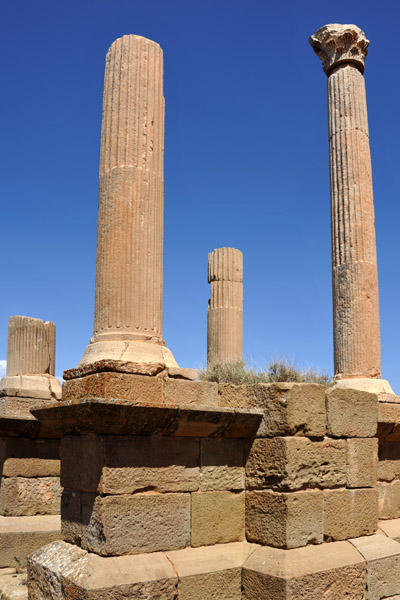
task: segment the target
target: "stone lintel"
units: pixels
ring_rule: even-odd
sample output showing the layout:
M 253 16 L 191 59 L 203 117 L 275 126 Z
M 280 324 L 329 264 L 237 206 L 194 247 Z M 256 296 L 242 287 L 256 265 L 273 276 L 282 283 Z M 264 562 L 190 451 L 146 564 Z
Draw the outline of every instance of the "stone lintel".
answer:
M 33 408 L 31 412 L 40 421 L 41 425 L 59 435 L 81 434 L 130 435 L 150 435 L 192 437 L 220 437 L 247 438 L 255 435 L 262 418 L 261 412 L 253 409 L 213 408 L 166 404 L 132 403 L 121 400 L 97 398 L 88 398 L 83 400 L 60 402 L 43 407 Z
M 9 416 L 0 416 L 0 437 L 22 438 L 37 439 L 55 439 L 60 437 L 60 434 L 56 431 L 44 424 L 39 423 L 37 419 L 32 416 L 28 417 L 20 417 L 11 415 Z

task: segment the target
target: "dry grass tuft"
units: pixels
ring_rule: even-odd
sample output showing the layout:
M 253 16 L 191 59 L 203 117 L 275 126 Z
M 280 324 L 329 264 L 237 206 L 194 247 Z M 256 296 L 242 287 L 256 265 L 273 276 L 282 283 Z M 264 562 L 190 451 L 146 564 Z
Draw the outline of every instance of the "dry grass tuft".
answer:
M 244 361 L 234 363 L 216 364 L 209 369 L 201 368 L 199 374 L 199 380 L 221 383 L 230 383 L 238 385 L 245 384 L 287 382 L 312 383 L 317 383 L 327 386 L 332 382 L 332 378 L 326 372 L 309 368 L 305 370 L 297 367 L 283 358 L 272 361 L 268 364 L 266 370 L 260 370 L 256 371 L 253 367 L 249 367 Z

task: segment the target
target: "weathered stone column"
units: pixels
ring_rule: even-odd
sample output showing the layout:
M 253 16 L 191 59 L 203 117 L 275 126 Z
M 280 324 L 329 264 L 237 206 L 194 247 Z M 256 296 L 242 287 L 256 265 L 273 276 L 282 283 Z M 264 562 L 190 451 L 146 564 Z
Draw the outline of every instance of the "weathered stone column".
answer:
M 162 340 L 163 238 L 163 168 L 164 122 L 163 73 L 163 55 L 159 44 L 140 36 L 126 35 L 112 43 L 106 58 L 100 164 L 98 229 L 94 335 L 81 361 L 80 366 L 91 364 L 101 360 L 140 363 L 161 363 L 165 366 L 177 367 L 176 362 Z
M 28 404 L 31 399 L 55 400 L 61 398 L 61 387 L 59 382 L 55 377 L 55 324 L 50 322 L 24 316 L 14 316 L 9 319 L 6 375 L 0 382 L 0 396 L 25 398 Z
M 331 204 L 334 344 L 334 367 L 336 379 L 357 378 L 380 378 L 381 371 L 378 286 L 372 178 L 364 76 L 364 63 L 369 43 L 362 30 L 354 25 L 331 24 L 323 27 L 310 37 L 310 42 L 315 52 L 322 60 L 324 70 L 328 77 L 328 103 Z
M 0 382 L 0 568 L 26 565 L 27 556 L 45 544 L 60 538 L 60 501 L 61 495 L 60 480 L 59 441 L 50 429 L 44 432 L 29 410 L 34 406 L 48 405 L 61 398 L 61 384 L 55 377 L 55 324 L 38 319 L 22 316 L 14 316 L 9 319 L 6 375 Z M 9 595 L 0 580 L 0 597 Z
M 208 280 L 211 285 L 211 296 L 208 309 L 207 361 L 209 367 L 215 364 L 238 362 L 243 360 L 243 257 L 242 251 L 232 248 L 219 248 L 208 254 Z

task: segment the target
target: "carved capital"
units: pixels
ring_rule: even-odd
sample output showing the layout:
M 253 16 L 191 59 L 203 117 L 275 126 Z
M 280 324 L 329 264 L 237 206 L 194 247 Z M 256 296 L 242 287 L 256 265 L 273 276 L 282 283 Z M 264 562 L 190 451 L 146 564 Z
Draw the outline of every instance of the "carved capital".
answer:
M 364 62 L 367 55 L 369 43 L 363 31 L 355 25 L 347 24 L 328 24 L 316 31 L 309 39 L 310 44 L 323 63 L 323 68 L 328 77 L 331 74 L 334 68 L 341 64 L 349 63 L 354 65 L 362 74 L 364 71 Z

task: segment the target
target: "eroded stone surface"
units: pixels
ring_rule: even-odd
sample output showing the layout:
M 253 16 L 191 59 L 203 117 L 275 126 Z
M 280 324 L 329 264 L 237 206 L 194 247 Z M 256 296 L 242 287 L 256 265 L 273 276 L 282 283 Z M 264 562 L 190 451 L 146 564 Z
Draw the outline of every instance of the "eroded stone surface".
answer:
M 245 525 L 245 493 L 234 493 L 226 491 L 216 491 L 210 492 L 193 493 L 191 496 L 192 500 L 191 511 L 191 545 L 195 547 L 239 541 L 244 539 Z
M 0 516 L 0 567 L 12 567 L 25 566 L 27 558 L 30 554 L 43 546 L 61 538 L 61 527 L 59 515 L 37 515 L 39 516 L 19 517 L 10 517 Z
M 347 388 L 335 387 L 327 390 L 326 397 L 327 421 L 327 433 L 333 437 L 360 438 L 371 437 L 375 436 L 377 430 L 378 414 L 378 395 Z
M 348 542 L 336 542 L 287 550 L 266 547 L 258 548 L 243 565 L 242 583 L 243 589 L 242 600 L 257 600 L 261 598 L 271 600 L 297 600 L 301 598 L 305 600 L 338 600 L 344 598 L 350 598 L 354 600 L 365 600 L 366 580 L 366 572 L 365 561 L 359 552 Z
M 374 533 L 378 527 L 378 494 L 376 489 L 372 488 L 359 489 L 324 490 L 324 538 L 327 540 L 344 540 Z
M 320 437 L 325 435 L 326 427 L 325 386 L 314 384 L 279 383 L 275 384 L 259 384 L 238 386 L 230 384 L 219 384 L 219 392 L 220 406 L 227 407 L 256 408 L 263 411 L 264 415 L 257 434 L 261 437 L 270 437 L 280 435 L 294 435 L 314 437 Z
M 326 439 L 322 441 L 313 441 L 303 437 L 279 437 L 271 439 L 257 439 L 249 443 L 251 447 L 246 465 L 246 489 L 258 489 L 269 488 L 282 491 L 297 490 L 304 488 L 328 488 L 344 486 L 346 482 L 346 459 L 347 449 L 345 440 Z
M 160 492 L 194 491 L 200 488 L 200 443 L 199 439 L 166 438 L 151 436 L 138 437 L 124 436 L 65 436 L 62 441 L 62 470 L 61 485 L 67 489 L 86 492 L 98 492 L 102 494 L 133 494 L 144 490 Z
M 82 547 L 101 555 L 106 556 L 126 554 L 134 554 L 181 548 L 190 544 L 190 494 L 175 493 L 169 494 L 142 493 L 142 494 L 98 497 L 91 499 L 90 495 L 85 496 L 87 501 L 81 506 L 82 524 Z
M 378 440 L 375 438 L 355 438 L 347 440 L 347 480 L 346 485 L 351 488 L 370 487 L 375 486 L 377 482 L 378 464 Z
M 286 493 L 273 492 L 265 490 L 246 493 L 246 536 L 249 541 L 281 548 L 294 548 L 311 544 L 321 544 L 323 540 L 323 491 L 310 491 Z
M 59 514 L 61 493 L 60 483 L 58 477 L 41 477 L 37 478 L 19 477 L 2 478 L 0 490 L 0 514 L 6 516 L 13 516 L 50 515 Z

